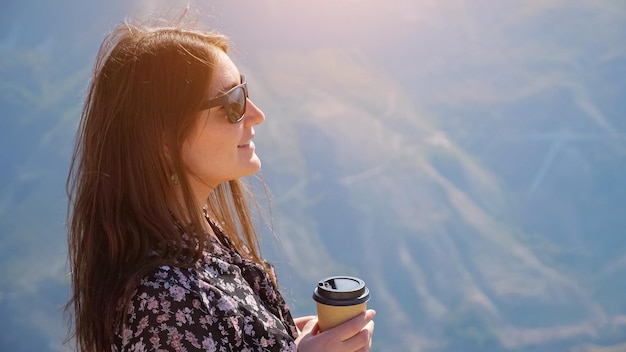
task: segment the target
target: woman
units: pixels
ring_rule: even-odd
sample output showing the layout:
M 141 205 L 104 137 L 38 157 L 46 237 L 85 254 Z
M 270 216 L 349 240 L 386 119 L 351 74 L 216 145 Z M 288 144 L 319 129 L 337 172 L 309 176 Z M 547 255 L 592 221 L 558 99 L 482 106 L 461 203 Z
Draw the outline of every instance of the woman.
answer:
M 258 173 L 261 164 L 253 144 L 254 126 L 264 121 L 264 114 L 250 101 L 245 80 L 227 54 L 227 40 L 223 35 L 176 27 L 153 28 L 123 23 L 109 34 L 100 48 L 81 119 L 68 184 L 70 203 L 68 235 L 73 293 L 68 309 L 73 312 L 76 346 L 85 351 L 364 351 L 370 350 L 374 311 L 370 310 L 334 329 L 320 333 L 313 316 L 294 319 L 278 290 L 272 267 L 262 259 L 248 204 L 252 196 L 239 178 Z

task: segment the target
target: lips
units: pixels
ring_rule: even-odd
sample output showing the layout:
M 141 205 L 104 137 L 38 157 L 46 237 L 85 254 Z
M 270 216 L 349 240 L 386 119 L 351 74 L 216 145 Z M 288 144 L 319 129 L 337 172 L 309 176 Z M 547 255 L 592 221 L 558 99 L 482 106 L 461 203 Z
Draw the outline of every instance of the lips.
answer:
M 240 148 L 249 148 L 254 147 L 254 143 L 252 141 L 253 137 L 254 139 L 254 134 L 247 138 L 244 143 L 238 145 L 237 147 Z

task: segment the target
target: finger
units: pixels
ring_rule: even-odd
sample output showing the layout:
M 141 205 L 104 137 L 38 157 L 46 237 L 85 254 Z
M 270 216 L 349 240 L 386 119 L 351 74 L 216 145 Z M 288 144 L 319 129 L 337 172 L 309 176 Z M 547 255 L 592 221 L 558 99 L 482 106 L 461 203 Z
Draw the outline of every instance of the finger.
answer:
M 318 333 L 319 329 L 318 321 L 317 317 L 313 317 L 313 318 L 306 322 L 306 324 L 302 327 L 301 332 L 302 335 L 311 334 L 311 335 L 315 335 Z
M 313 315 L 309 316 L 306 316 L 295 318 L 294 321 L 298 329 L 301 331 L 306 324 L 307 323 L 316 318 L 316 316 L 311 316 Z
M 350 351 L 369 351 L 371 344 L 372 337 L 374 328 L 374 322 L 370 321 L 362 330 L 355 335 L 350 338 L 342 342 L 342 347 Z
M 368 310 L 365 312 L 360 314 L 335 328 L 330 330 L 331 331 L 335 330 L 340 340 L 344 341 L 352 337 L 361 331 L 365 325 L 369 323 L 374 317 L 376 313 L 374 310 Z

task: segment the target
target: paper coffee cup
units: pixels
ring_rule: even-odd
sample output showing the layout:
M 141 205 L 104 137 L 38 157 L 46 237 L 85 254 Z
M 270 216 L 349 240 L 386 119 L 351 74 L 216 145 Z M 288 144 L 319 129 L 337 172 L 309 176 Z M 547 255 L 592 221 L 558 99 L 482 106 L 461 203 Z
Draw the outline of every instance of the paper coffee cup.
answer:
M 314 291 L 313 298 L 317 304 L 318 322 L 320 331 L 326 331 L 350 319 L 355 317 L 366 310 L 366 306 L 370 296 L 368 288 L 365 285 L 364 281 L 358 278 L 347 276 L 333 276 L 320 281 Z

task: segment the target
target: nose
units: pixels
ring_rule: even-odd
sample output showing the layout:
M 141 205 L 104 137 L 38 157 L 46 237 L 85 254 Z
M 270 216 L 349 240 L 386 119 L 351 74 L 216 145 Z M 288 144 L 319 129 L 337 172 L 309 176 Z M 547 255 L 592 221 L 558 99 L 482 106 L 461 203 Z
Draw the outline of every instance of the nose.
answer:
M 246 109 L 244 120 L 246 125 L 252 126 L 257 125 L 261 123 L 265 120 L 265 116 L 263 112 L 248 98 L 246 104 L 247 104 Z

